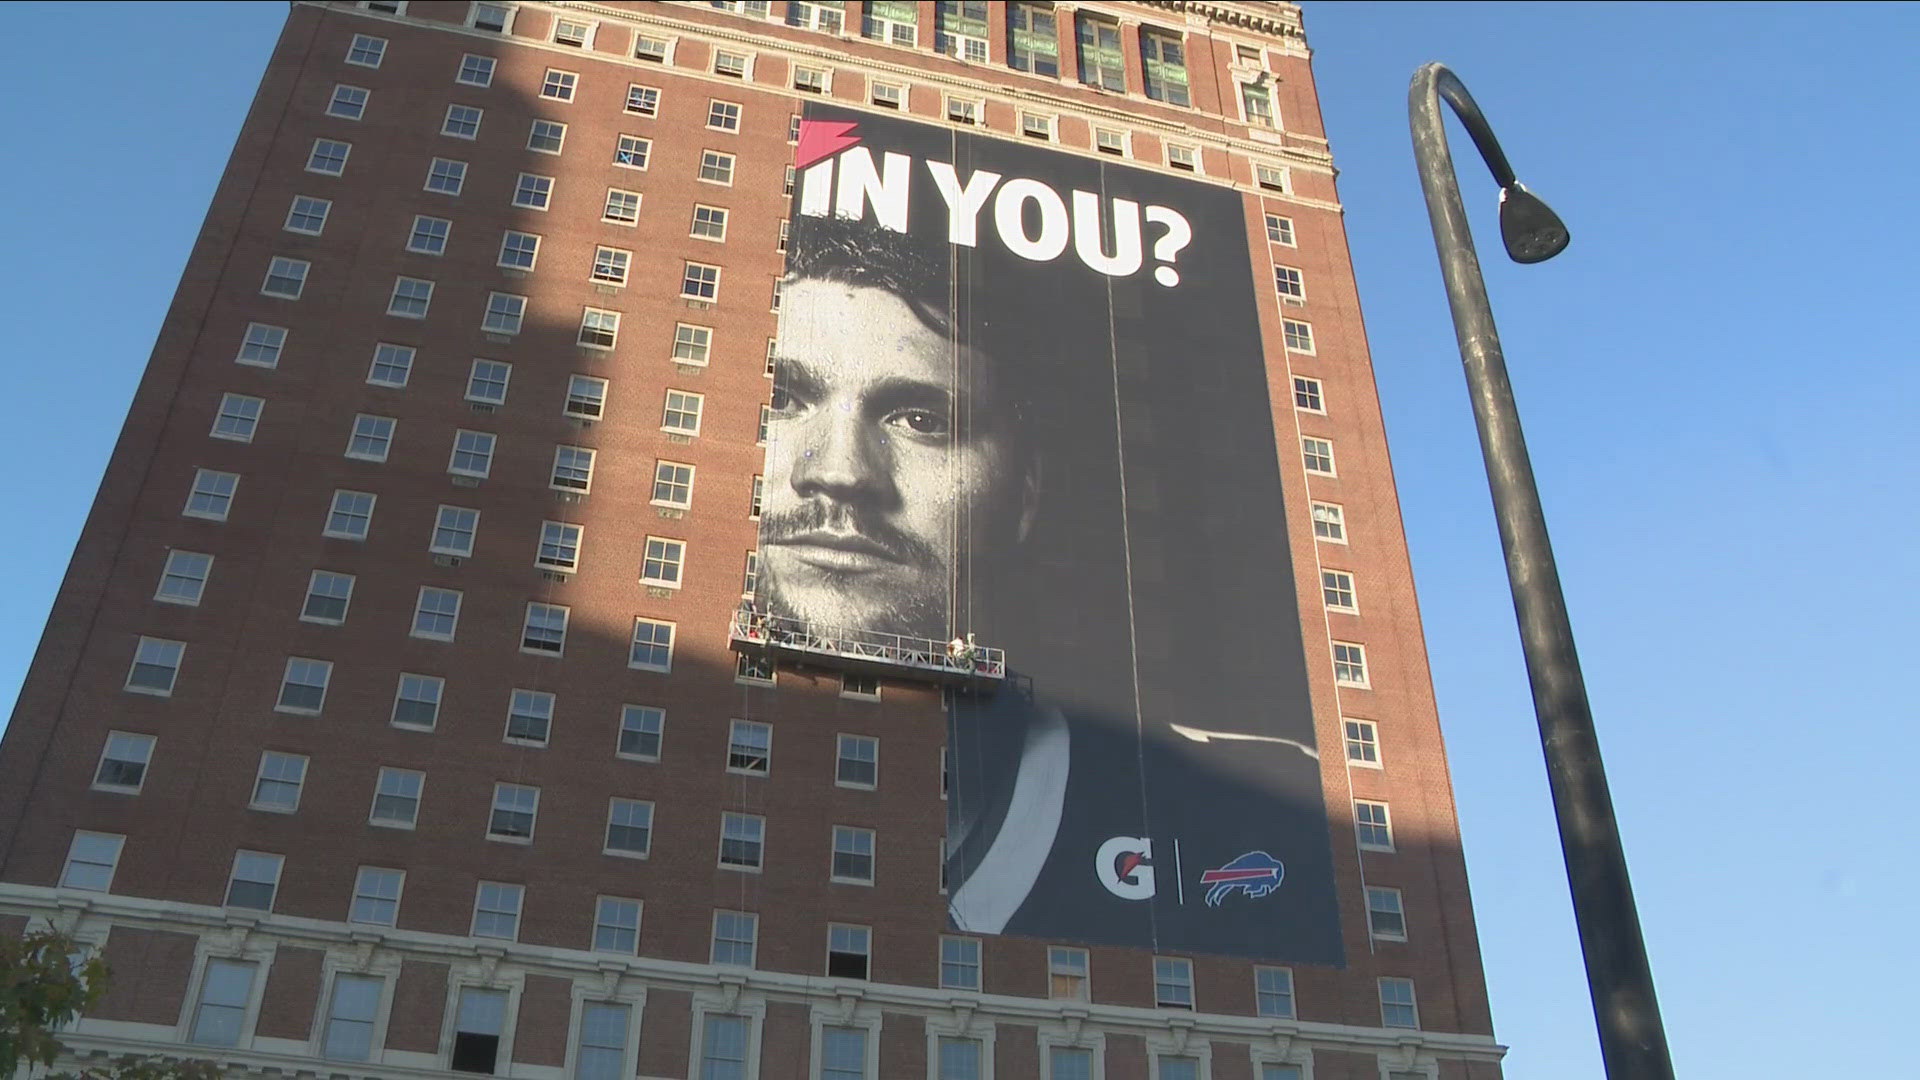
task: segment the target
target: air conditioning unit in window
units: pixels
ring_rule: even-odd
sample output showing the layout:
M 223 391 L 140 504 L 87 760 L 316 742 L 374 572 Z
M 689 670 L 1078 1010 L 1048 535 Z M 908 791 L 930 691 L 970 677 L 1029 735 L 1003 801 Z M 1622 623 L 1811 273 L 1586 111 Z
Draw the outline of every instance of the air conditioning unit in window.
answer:
M 574 424 L 583 429 L 592 428 L 595 424 L 595 420 L 576 417 L 572 418 Z
M 707 310 L 712 308 L 712 302 L 704 300 L 693 299 L 689 299 L 685 301 L 688 308 L 698 310 Z
M 478 478 L 467 476 L 455 475 L 451 477 L 452 482 L 455 486 L 468 487 L 476 487 L 480 486 L 481 482 Z
M 577 503 L 581 501 L 582 497 L 581 493 L 568 491 L 557 491 L 556 496 L 558 501 L 569 503 Z
M 497 411 L 497 407 L 492 404 L 476 402 L 470 402 L 469 407 L 473 412 L 483 414 L 492 414 Z
M 558 583 L 567 583 L 570 579 L 570 575 L 565 573 L 553 570 L 542 570 L 541 575 L 545 580 Z
M 461 565 L 462 561 L 460 557 L 443 554 L 434 554 L 431 559 L 436 566 L 447 567 L 456 567 Z

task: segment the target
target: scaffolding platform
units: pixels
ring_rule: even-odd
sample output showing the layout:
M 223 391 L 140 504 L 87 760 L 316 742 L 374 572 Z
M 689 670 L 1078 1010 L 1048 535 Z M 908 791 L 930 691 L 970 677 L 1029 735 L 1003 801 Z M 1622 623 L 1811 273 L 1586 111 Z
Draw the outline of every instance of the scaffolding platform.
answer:
M 964 641 L 946 642 L 888 633 L 828 626 L 742 607 L 734 612 L 730 622 L 730 645 L 735 651 L 795 664 L 870 676 L 924 682 L 990 692 L 1006 680 L 1005 651 Z

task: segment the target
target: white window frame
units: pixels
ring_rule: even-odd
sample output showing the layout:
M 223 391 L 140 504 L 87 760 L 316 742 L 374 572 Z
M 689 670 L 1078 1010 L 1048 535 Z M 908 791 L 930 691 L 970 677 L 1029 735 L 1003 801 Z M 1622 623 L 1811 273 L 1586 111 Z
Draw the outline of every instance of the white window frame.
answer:
M 423 181 L 422 190 L 427 192 L 457 198 L 463 191 L 469 163 L 463 161 L 435 157 L 431 160 L 427 178 Z M 446 177 L 451 186 L 434 186 L 437 177 Z
M 647 62 L 672 65 L 677 38 L 659 36 L 641 32 L 636 32 L 633 38 L 632 49 L 633 58 Z M 650 48 L 654 45 L 659 45 L 658 49 Z
M 209 432 L 209 437 L 219 439 L 251 444 L 266 403 L 264 398 L 229 392 L 223 394 L 220 404 L 216 412 L 213 425 Z M 223 423 L 229 430 L 222 431 Z
M 630 956 L 637 955 L 644 926 L 644 901 L 636 898 L 600 895 L 596 897 L 594 922 L 590 942 L 591 951 Z M 606 904 L 633 905 L 634 925 L 630 928 L 635 938 L 631 949 L 605 949 L 600 946 L 600 931 L 602 927 L 610 927 L 617 932 L 627 932 L 628 927 L 607 922 L 604 918 Z
M 378 70 L 384 59 L 384 55 L 389 43 L 388 39 L 365 34 L 356 33 L 351 40 L 344 60 L 346 64 Z M 355 57 L 365 53 L 371 53 L 373 57 L 371 62 Z
M 1419 1010 L 1416 985 L 1413 978 L 1382 976 L 1377 979 L 1377 988 L 1381 1009 L 1381 1027 L 1397 1030 L 1420 1030 Z M 1407 1001 L 1391 1003 L 1397 1007 L 1404 1007 L 1412 1013 L 1412 1024 L 1393 1024 L 1388 1021 L 1388 993 L 1390 983 L 1396 991 L 1404 985 Z
M 878 786 L 880 741 L 878 737 L 851 733 L 838 733 L 836 739 L 835 774 L 835 786 L 857 790 L 876 790 Z M 872 749 L 871 763 L 875 777 L 871 783 L 845 779 L 841 776 L 841 762 L 848 760 L 859 762 L 864 759 L 848 756 L 845 752 L 850 742 L 855 745 L 869 744 Z
M 187 1045 L 228 1047 L 239 1049 L 250 1047 L 265 983 L 262 969 L 268 965 L 254 955 L 236 953 L 204 954 L 196 966 L 190 993 L 183 999 L 177 1039 Z M 201 1010 L 208 1003 L 204 1000 L 209 978 L 216 963 L 250 968 L 247 1001 L 241 1006 L 234 1041 L 230 1043 L 195 1040 L 194 1035 L 199 1026 Z M 215 1006 L 230 1008 L 235 1006 Z
M 210 554 L 170 548 L 153 599 L 157 602 L 186 606 L 198 606 L 203 598 L 216 558 Z M 178 588 L 169 592 L 168 581 L 175 580 L 196 583 L 190 594 Z M 205 560 L 203 563 L 187 566 L 195 560 Z M 200 571 L 196 577 L 192 570 Z
M 1370 669 L 1364 644 L 1355 642 L 1333 641 L 1331 653 L 1335 667 L 1335 685 L 1363 689 L 1370 688 Z M 1339 654 L 1341 649 L 1352 650 L 1347 660 L 1341 660 Z M 1352 672 L 1355 668 L 1359 669 L 1357 678 Z M 1343 666 L 1348 671 L 1342 675 Z
M 1310 512 L 1315 538 L 1321 542 L 1345 545 L 1348 541 L 1343 504 L 1315 500 L 1310 503 Z M 1323 517 L 1322 511 L 1328 511 Z
M 478 54 L 464 53 L 460 65 L 456 70 L 455 84 L 485 89 L 491 86 L 497 66 L 497 58 Z M 485 77 L 479 80 L 469 79 L 467 76 L 470 66 L 477 71 L 484 66 Z M 469 61 L 484 61 L 484 65 L 479 64 L 470 64 Z
M 485 838 L 489 841 L 530 846 L 536 837 L 541 791 L 539 786 L 496 781 L 489 804 Z M 504 813 L 517 816 L 524 815 L 528 818 L 525 835 L 495 831 L 495 814 Z M 526 809 L 522 794 L 531 791 L 531 809 Z M 508 796 L 507 805 L 503 806 L 503 796 Z M 524 903 L 524 892 L 522 898 L 522 911 Z
M 321 569 L 311 571 L 308 585 L 302 601 L 299 621 L 328 625 L 343 625 L 350 611 L 352 596 L 357 580 L 355 575 Z M 317 594 L 323 599 L 341 601 L 340 615 L 336 618 L 312 614 L 308 610 L 322 583 L 323 574 L 327 577 L 329 586 L 339 581 L 345 581 L 346 591 L 344 595 L 337 595 L 331 591 Z
M 1383 768 L 1383 755 L 1381 750 L 1379 728 L 1377 722 L 1356 717 L 1342 717 L 1342 742 L 1344 759 L 1349 767 L 1378 769 Z M 1356 746 L 1369 749 L 1373 755 L 1370 760 L 1363 756 L 1355 757 L 1353 751 Z M 1357 738 L 1347 729 L 1351 727 L 1358 727 L 1363 737 Z
M 556 180 L 550 176 L 522 171 L 517 174 L 514 193 L 510 200 L 510 205 L 517 208 L 546 212 L 550 209 Z M 530 201 L 522 196 L 537 197 L 538 201 Z
M 1369 934 L 1374 941 L 1405 942 L 1409 939 L 1403 891 L 1396 887 L 1369 885 L 1364 890 Z M 1377 913 L 1399 919 L 1400 930 L 1383 929 L 1378 926 L 1375 917 Z
M 569 573 L 578 571 L 584 538 L 584 526 L 568 522 L 545 520 L 542 524 L 534 562 L 537 567 Z M 553 556 L 548 555 L 549 550 L 554 552 Z
M 461 558 L 472 557 L 480 520 L 480 510 L 443 504 L 437 508 L 433 529 L 430 534 L 429 552 Z M 440 535 L 443 531 L 451 533 L 465 533 L 469 541 L 463 551 L 440 543 Z M 445 520 L 449 511 L 459 515 L 472 514 L 471 528 L 465 529 L 450 527 Z
M 645 762 L 659 762 L 664 750 L 664 729 L 667 712 L 659 706 L 626 703 L 622 705 L 619 725 L 616 737 L 615 756 L 625 760 Z M 631 751 L 624 748 L 629 729 L 642 737 L 651 736 L 655 746 L 653 753 L 649 754 Z M 646 730 L 650 719 L 654 730 Z
M 755 56 L 752 52 L 741 52 L 730 49 L 714 48 L 711 53 L 708 72 L 721 77 L 732 78 L 742 82 L 752 82 Z M 722 68 L 722 57 L 731 59 L 737 57 L 740 61 L 740 71 L 732 71 L 730 63 L 727 70 Z
M 371 92 L 368 88 L 344 84 L 335 84 L 324 112 L 327 117 L 356 122 L 362 120 L 370 104 Z M 344 105 L 346 111 L 335 111 Z
M 342 140 L 316 138 L 311 146 L 305 167 L 305 171 L 324 176 L 339 176 L 343 175 L 352 151 L 352 143 Z M 332 151 L 337 148 L 341 150 L 338 160 L 338 168 L 330 169 L 316 166 L 316 162 L 331 163 L 334 159 Z M 322 146 L 327 148 L 328 153 L 322 158 Z
M 71 838 L 67 854 L 63 862 L 59 888 L 93 892 L 110 893 L 120 857 L 124 854 L 126 836 L 87 830 L 75 830 Z M 96 868 L 105 867 L 104 879 L 97 889 L 90 884 L 75 884 L 70 880 L 76 860 L 84 867 Z M 89 851 L 87 859 L 77 860 L 78 851 L 84 838 L 87 842 L 104 841 L 97 851 Z M 112 849 L 111 862 L 101 862 L 98 857 L 108 844 Z
M 416 829 L 424 797 L 424 788 L 427 776 L 425 772 L 382 765 L 377 773 L 373 798 L 369 805 L 368 824 L 375 827 L 394 828 L 410 831 Z M 410 798 L 412 803 L 412 816 L 404 821 L 397 818 L 379 816 L 380 801 L 382 797 L 399 800 Z M 404 786 L 407 778 L 412 778 L 414 791 L 411 796 L 401 793 L 387 793 L 385 789 L 390 775 Z
M 477 882 L 469 933 L 470 937 L 518 942 L 518 935 L 524 914 L 525 898 L 525 885 L 514 883 L 483 880 Z M 477 929 L 483 911 L 488 915 L 501 916 L 510 913 L 504 908 L 481 908 L 482 900 L 489 886 L 502 891 L 499 895 L 503 897 L 509 895 L 513 897 L 514 903 L 511 913 L 513 921 L 513 935 L 481 934 Z M 512 1022 L 515 1015 L 510 994 L 509 1006 L 500 1051 L 503 1056 L 511 1050 L 507 1040 L 513 1026 Z
M 218 522 L 229 520 L 241 478 L 240 474 L 199 468 L 190 487 L 189 497 L 182 511 L 182 516 Z M 224 499 L 223 507 L 218 513 L 208 510 L 194 510 L 195 498 L 201 496 Z M 203 492 L 203 483 L 212 485 Z
M 627 95 L 623 103 L 623 112 L 629 115 L 651 118 L 658 117 L 663 94 L 660 88 L 638 83 L 630 83 Z
M 728 811 L 723 811 L 716 852 L 716 867 L 723 870 L 757 874 L 763 872 L 766 861 L 766 820 L 764 816 Z M 750 842 L 757 844 L 756 862 L 728 862 L 726 856 L 726 847 L 729 840 L 729 827 L 737 822 L 747 825 L 758 823 L 754 838 L 741 837 L 731 838 L 742 844 Z
M 1355 575 L 1350 571 L 1322 566 L 1320 570 L 1323 602 L 1329 611 L 1351 614 L 1359 614 Z
M 476 357 L 471 360 L 463 398 L 469 402 L 499 407 L 505 404 L 511 387 L 513 365 L 509 362 L 494 360 L 482 357 Z M 497 396 L 477 391 L 476 386 L 483 390 L 487 390 L 496 384 L 500 387 Z M 499 369 L 499 378 L 494 378 L 495 368 Z M 481 365 L 491 365 L 484 371 L 484 379 Z
M 1337 465 L 1332 440 L 1318 436 L 1306 436 L 1302 435 L 1302 453 L 1303 469 L 1311 475 L 1337 477 Z M 1308 442 L 1315 444 L 1311 447 L 1315 457 L 1324 458 L 1328 465 L 1324 470 L 1307 466 L 1306 461 L 1309 450 Z
M 1269 243 L 1291 248 L 1297 248 L 1297 230 L 1292 217 L 1270 212 L 1263 212 L 1263 224 Z M 1276 233 L 1282 234 L 1276 237 Z
M 242 849 L 237 849 L 232 860 L 222 903 L 223 907 L 271 913 L 278 899 L 278 890 L 283 881 L 285 858 L 283 854 Z M 270 890 L 265 907 L 256 907 L 249 905 L 235 905 L 231 901 L 235 884 L 243 882 L 250 885 L 270 885 Z M 272 867 L 271 882 L 258 878 L 239 879 L 242 862 L 248 859 L 258 860 L 254 868 Z
M 409 381 L 414 362 L 417 358 L 417 351 L 414 347 L 387 342 L 377 342 L 366 381 L 370 385 L 398 389 L 406 387 Z M 400 369 L 402 375 L 397 381 L 383 374 L 382 367 L 389 369 Z
M 737 171 L 737 155 L 727 152 L 710 149 L 703 149 L 696 171 L 696 180 L 701 183 L 727 187 L 731 187 Z M 710 171 L 717 173 L 722 171 L 719 166 L 724 162 L 725 178 L 705 175 Z
M 1205 175 L 1201 150 L 1196 146 L 1174 142 L 1164 142 L 1165 163 L 1168 168 L 1196 175 Z
M 1398 849 L 1394 837 L 1390 805 L 1385 800 L 1354 798 L 1352 802 L 1352 818 L 1354 823 L 1356 843 L 1361 851 L 1380 853 L 1393 853 Z M 1361 821 L 1361 810 L 1363 806 L 1380 811 L 1380 820 Z M 1366 839 L 1366 833 L 1370 830 L 1383 830 L 1386 837 L 1384 842 Z
M 252 791 L 248 804 L 249 809 L 271 813 L 291 815 L 297 813 L 304 790 L 310 760 L 306 755 L 294 754 L 269 749 L 262 751 L 256 770 Z M 261 801 L 261 786 L 268 783 L 292 786 L 293 792 L 290 805 Z M 283 775 L 268 776 L 270 763 L 278 774 L 294 768 L 297 775 L 293 778 Z
M 547 100 L 570 104 L 576 99 L 580 83 L 580 76 L 578 72 L 555 68 L 548 68 L 545 73 L 538 96 L 542 100 Z M 563 18 L 556 17 L 553 22 L 556 32 Z
M 464 591 L 423 584 L 418 591 L 408 636 L 418 639 L 451 643 L 456 640 L 460 615 L 464 604 Z M 436 627 L 442 619 L 449 625 L 444 632 L 430 628 L 422 629 L 423 617 L 430 620 L 429 627 Z M 451 611 L 446 610 L 444 601 L 451 597 Z M 430 598 L 436 605 L 430 609 L 428 605 Z
M 564 147 L 569 125 L 560 121 L 555 121 L 544 118 L 535 118 L 530 121 L 529 132 L 525 149 L 529 152 L 558 156 L 564 153 Z M 550 139 L 554 142 L 552 146 L 538 145 Z M 553 127 L 559 129 L 556 137 L 553 132 Z
M 876 883 L 878 855 L 877 829 L 836 824 L 832 826 L 830 847 L 829 880 L 834 883 L 871 887 Z M 838 874 L 836 864 L 843 853 L 842 840 L 848 841 L 850 846 L 844 853 L 857 859 L 862 853 L 857 849 L 863 836 L 867 850 L 864 854 L 868 863 L 868 877 Z
M 859 981 L 871 981 L 873 973 L 874 936 L 872 926 L 864 924 L 829 922 L 824 941 L 822 974 L 827 978 L 842 979 L 853 979 Z M 839 976 L 831 975 L 832 958 L 835 953 L 851 956 L 864 956 L 867 973 L 863 976 Z M 849 950 L 838 950 L 834 948 L 835 930 L 852 931 L 864 937 L 864 952 L 856 952 Z
M 603 837 L 602 854 L 615 857 L 644 860 L 649 858 L 655 829 L 656 805 L 653 800 L 632 799 L 619 797 L 609 797 L 607 816 Z M 618 848 L 612 845 L 611 840 L 615 824 L 614 813 L 622 805 L 645 807 L 646 825 L 646 839 L 644 847 L 638 851 L 628 848 Z M 635 828 L 628 824 L 621 827 Z
M 389 720 L 391 726 L 405 730 L 432 731 L 437 725 L 438 716 L 445 697 L 445 678 L 409 672 L 401 672 L 397 680 L 393 706 Z M 418 697 L 404 697 L 408 679 L 417 680 L 422 688 L 430 686 L 432 690 L 433 717 L 431 722 L 424 724 L 399 719 L 401 701 L 424 705 L 427 699 Z
M 323 714 L 327 695 L 330 689 L 333 661 L 299 656 L 288 656 L 276 694 L 276 701 L 273 711 L 306 716 L 315 716 Z M 310 689 L 317 684 L 310 682 L 292 682 L 297 664 L 303 676 L 312 675 L 316 670 L 320 676 L 318 704 L 311 706 L 284 704 L 288 686 Z
M 275 369 L 284 350 L 288 334 L 287 328 L 258 322 L 249 322 L 242 339 L 242 344 L 235 357 L 236 364 L 267 369 Z M 262 358 L 270 352 L 271 359 Z
M 629 669 L 666 673 L 671 673 L 674 652 L 677 641 L 677 623 L 667 620 L 656 619 L 644 616 L 636 616 L 634 630 L 629 643 L 628 665 Z M 663 664 L 636 661 L 635 654 L 640 629 L 643 625 L 654 628 L 666 627 L 667 639 L 665 646 L 667 657 Z M 659 648 L 657 641 L 649 641 L 648 646 L 649 650 Z
M 651 505 L 676 509 L 690 509 L 698 469 L 693 464 L 673 461 L 666 459 L 657 459 L 650 500 Z M 672 497 L 678 491 L 684 491 L 684 495 L 678 498 Z M 664 485 L 669 490 L 664 498 L 661 489 Z
M 450 241 L 452 223 L 450 219 L 445 219 L 423 214 L 418 214 L 414 217 L 405 248 L 408 252 L 435 257 L 443 256 Z M 431 241 L 437 242 L 438 247 L 422 246 L 416 242 L 424 235 Z M 423 230 L 423 222 L 430 226 Z M 437 230 L 431 226 L 440 226 Z
M 1264 1017 L 1295 1019 L 1298 1011 L 1296 982 L 1291 968 L 1282 966 L 1256 965 L 1254 971 L 1256 1015 Z M 1285 991 L 1263 988 L 1261 981 L 1263 974 L 1273 974 L 1275 981 L 1285 981 Z M 1271 1011 L 1264 1007 L 1265 999 L 1284 999 L 1286 1007 L 1284 1012 Z
M 110 730 L 103 741 L 90 786 L 91 790 L 136 795 L 143 790 L 145 780 L 152 767 L 152 758 L 157 745 L 157 737 L 149 734 Z M 138 763 L 140 770 L 138 781 L 131 784 L 102 780 L 101 775 L 109 761 L 126 764 Z M 116 740 L 123 740 L 123 753 L 132 751 L 139 754 L 139 758 L 113 756 Z
M 284 231 L 310 236 L 322 235 L 332 207 L 331 200 L 296 193 L 291 203 L 282 227 Z M 295 219 L 304 219 L 317 218 L 318 224 L 310 228 L 296 226 Z
M 329 507 L 322 534 L 324 537 L 343 539 L 355 542 L 363 542 L 369 537 L 374 513 L 377 508 L 377 494 L 340 489 L 336 489 Z M 340 504 L 343 496 L 348 497 L 366 496 L 367 500 L 364 527 L 361 532 L 355 533 L 336 530 L 333 526 L 333 519 L 336 514 L 341 513 Z
M 610 186 L 607 190 L 600 220 L 604 223 L 631 228 L 637 227 L 640 211 L 644 201 L 643 193 L 626 189 L 621 189 Z M 618 216 L 613 216 L 616 199 L 620 202 L 622 210 L 627 202 L 631 198 L 633 216 L 631 220 Z
M 869 81 L 869 102 L 876 106 L 903 113 L 909 112 L 910 84 L 892 82 L 878 79 Z
M 397 925 L 398 913 L 404 897 L 406 873 L 405 869 L 367 865 L 362 865 L 357 868 L 355 881 L 350 898 L 347 922 L 353 925 L 364 925 L 392 927 Z M 392 903 L 393 917 L 385 921 L 380 921 L 356 917 L 356 911 L 363 898 L 379 904 Z M 389 898 L 367 889 L 367 878 L 370 873 L 378 875 L 394 875 L 396 889 L 393 897 Z
M 531 601 L 527 605 L 521 631 L 521 646 L 519 651 L 524 654 L 558 658 L 564 655 L 566 640 L 570 626 L 570 606 Z M 536 608 L 549 612 L 556 611 L 560 612 L 559 647 L 552 649 L 530 647 L 526 643 L 529 637 L 529 632 L 533 627 L 533 621 Z
M 310 261 L 281 256 L 272 256 L 259 290 L 260 295 L 278 299 L 299 300 L 310 277 L 312 265 Z M 291 291 L 275 291 L 273 287 L 276 281 L 294 281 Z
M 463 25 L 488 33 L 497 33 L 503 36 L 511 35 L 518 8 L 517 4 L 499 2 L 495 0 L 476 0 L 471 5 Z M 499 9 L 503 14 L 501 29 L 496 30 L 479 25 L 479 16 L 483 8 Z

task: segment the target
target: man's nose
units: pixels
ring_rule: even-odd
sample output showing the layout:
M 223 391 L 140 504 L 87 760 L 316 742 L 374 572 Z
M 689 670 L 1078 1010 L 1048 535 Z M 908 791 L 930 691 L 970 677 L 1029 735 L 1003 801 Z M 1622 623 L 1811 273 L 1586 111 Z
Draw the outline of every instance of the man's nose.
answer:
M 890 452 L 883 434 L 873 425 L 865 423 L 851 410 L 830 408 L 817 411 L 799 434 L 801 442 L 793 468 L 792 485 L 800 495 L 821 495 L 843 500 L 872 500 L 884 498 L 891 485 L 889 470 Z

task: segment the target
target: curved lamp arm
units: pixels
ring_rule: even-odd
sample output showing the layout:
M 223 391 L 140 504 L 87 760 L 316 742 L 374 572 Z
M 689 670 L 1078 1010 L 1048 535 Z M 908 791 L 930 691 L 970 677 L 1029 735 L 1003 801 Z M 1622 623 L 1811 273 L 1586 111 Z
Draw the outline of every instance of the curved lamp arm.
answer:
M 1482 445 L 1529 677 L 1607 1076 L 1616 1080 L 1671 1080 L 1673 1074 L 1627 868 L 1555 561 L 1488 297 L 1472 241 L 1440 112 L 1442 97 L 1454 109 L 1501 188 L 1501 230 L 1509 256 L 1521 263 L 1543 262 L 1566 248 L 1570 236 L 1556 214 L 1520 185 L 1484 116 L 1460 80 L 1440 64 L 1427 64 L 1415 73 L 1409 95 L 1409 114 L 1415 153 Z

